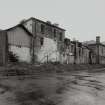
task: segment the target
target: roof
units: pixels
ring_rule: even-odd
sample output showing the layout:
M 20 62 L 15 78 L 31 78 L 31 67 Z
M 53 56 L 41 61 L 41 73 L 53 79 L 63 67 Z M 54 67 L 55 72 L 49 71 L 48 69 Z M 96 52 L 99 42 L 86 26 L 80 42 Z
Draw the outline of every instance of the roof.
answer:
M 52 24 L 48 24 L 48 23 L 38 19 L 33 17 L 30 18 L 24 21 L 24 23 L 30 20 L 38 21 L 48 25 L 52 27 L 57 28 L 61 30 L 66 31 L 65 29 L 55 26 Z
M 81 44 L 83 43 L 76 41 L 71 41 L 71 43 L 76 44 L 76 43 Z
M 95 44 L 88 44 L 88 46 L 96 46 L 97 44 L 98 43 L 93 43 Z M 105 45 L 101 43 L 98 44 L 99 45 L 104 46 L 105 48 Z
M 18 27 L 22 28 L 27 34 L 28 32 L 28 35 L 33 36 L 22 24 L 19 24 L 15 26 L 5 30 L 5 31 L 9 31 Z
M 78 43 L 78 47 L 84 47 L 88 49 L 89 50 L 91 49 L 86 45 L 82 44 L 82 42 L 77 42 Z M 71 41 L 72 44 L 76 44 L 76 42 L 77 41 Z

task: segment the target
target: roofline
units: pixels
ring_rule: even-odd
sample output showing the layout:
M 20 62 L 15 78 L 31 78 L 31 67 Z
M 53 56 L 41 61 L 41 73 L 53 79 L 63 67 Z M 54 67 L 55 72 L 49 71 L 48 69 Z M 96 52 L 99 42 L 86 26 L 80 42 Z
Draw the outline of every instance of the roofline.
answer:
M 34 36 L 21 24 L 17 24 L 17 25 L 8 29 L 4 30 L 5 31 L 9 31 L 18 27 L 20 27 L 31 36 Z
M 82 42 L 76 42 L 82 45 L 82 47 L 84 47 L 88 49 L 88 50 L 92 50 L 86 45 L 82 44 Z M 75 43 L 72 43 L 77 41 L 71 41 L 72 45 L 73 44 Z
M 88 46 L 96 45 L 98 44 L 96 43 L 92 44 L 88 44 Z M 101 45 L 105 47 L 105 45 L 101 43 L 100 43 L 97 45 Z
M 81 43 L 82 45 L 82 42 L 76 41 L 71 41 L 71 43 Z
M 4 30 L 7 31 L 8 31 L 15 28 L 19 26 L 20 28 L 20 24 L 18 24 L 10 28 Z
M 65 29 L 55 26 L 52 24 L 48 24 L 48 23 L 36 18 L 32 17 L 24 21 L 24 23 L 30 20 L 35 20 L 43 23 L 53 27 L 57 28 L 61 30 L 66 31 Z

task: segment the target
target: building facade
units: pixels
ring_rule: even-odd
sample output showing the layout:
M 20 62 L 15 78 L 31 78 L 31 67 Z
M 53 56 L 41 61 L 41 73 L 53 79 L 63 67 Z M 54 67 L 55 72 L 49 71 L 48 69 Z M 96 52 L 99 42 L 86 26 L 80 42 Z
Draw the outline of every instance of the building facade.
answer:
M 24 22 L 23 23 L 24 26 L 33 36 L 32 44 L 33 48 L 33 62 L 42 62 L 40 63 L 49 62 L 56 62 L 60 61 L 61 57 L 60 59 L 61 52 L 60 49 L 60 45 L 61 47 L 64 41 L 65 35 L 65 30 L 59 27 L 58 24 L 52 24 L 50 21 L 44 22 L 38 19 L 32 18 L 31 18 L 29 19 Z
M 96 37 L 96 43 L 92 44 L 85 45 L 80 42 L 76 41 L 71 41 L 70 39 L 66 38 L 65 37 L 65 30 L 61 28 L 60 28 L 58 24 L 52 24 L 50 21 L 44 22 L 38 19 L 34 18 L 30 18 L 30 19 L 23 21 L 19 24 L 13 27 L 6 30 L 0 32 L 0 64 L 4 64 L 8 61 L 11 62 L 11 61 L 14 57 L 12 56 L 15 56 L 18 60 L 19 62 L 36 63 L 42 63 L 55 62 L 59 62 L 63 64 L 65 63 L 68 64 L 105 64 L 105 45 L 101 44 L 100 41 L 100 37 Z
M 19 61 L 24 62 L 24 61 L 28 62 L 37 63 L 54 62 L 58 62 L 61 61 L 61 53 L 62 55 L 61 48 L 59 48 L 63 45 L 65 36 L 65 30 L 61 28 L 56 24 L 52 24 L 49 22 L 44 22 L 40 20 L 33 18 L 31 18 L 27 20 L 18 25 L 7 30 L 8 44 L 8 50 L 14 54 L 18 57 Z
M 62 56 L 62 60 L 63 62 L 61 63 L 72 64 L 88 64 L 90 60 L 89 55 L 90 57 L 90 49 L 86 46 L 85 46 L 81 43 L 77 41 L 71 41 L 69 40 L 71 39 L 65 38 L 64 42 L 64 46 L 62 46 L 63 48 L 62 52 L 63 52 Z
M 32 49 L 31 43 L 32 41 L 32 34 L 27 31 L 27 29 L 25 29 L 22 25 L 18 25 L 14 27 L 7 30 L 7 36 L 8 42 L 7 40 L 8 43 L 8 55 L 10 54 L 9 53 L 13 53 L 12 54 L 17 56 L 18 60 L 22 62 L 29 62 L 27 63 L 31 62 L 32 55 L 31 57 Z M 9 57 L 9 56 L 8 57 L 8 60 L 12 59 L 10 58 Z
M 93 60 L 91 62 L 95 64 L 105 64 L 105 45 L 100 42 L 100 38 L 98 35 L 96 38 L 96 43 L 92 44 L 88 44 L 88 46 L 91 50 L 92 51 L 91 58 L 92 56 L 91 60 Z

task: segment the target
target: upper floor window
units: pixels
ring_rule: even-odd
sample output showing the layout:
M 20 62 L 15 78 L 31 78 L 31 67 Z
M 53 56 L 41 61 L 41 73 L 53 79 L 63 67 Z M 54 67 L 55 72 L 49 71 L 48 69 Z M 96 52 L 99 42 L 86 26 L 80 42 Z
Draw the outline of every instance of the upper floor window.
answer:
M 102 48 L 102 56 L 104 52 L 103 50 L 103 46 Z
M 56 29 L 54 29 L 54 39 L 56 36 Z
M 59 40 L 62 41 L 63 37 L 62 39 L 63 35 L 61 31 L 60 34 Z
M 45 32 L 45 25 L 41 24 L 41 33 L 44 34 Z

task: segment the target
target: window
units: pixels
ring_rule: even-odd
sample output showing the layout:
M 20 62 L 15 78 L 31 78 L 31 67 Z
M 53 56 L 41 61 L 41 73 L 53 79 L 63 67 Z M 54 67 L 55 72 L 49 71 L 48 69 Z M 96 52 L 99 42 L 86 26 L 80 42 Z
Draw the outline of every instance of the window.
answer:
M 41 24 L 41 33 L 44 34 L 45 30 L 45 25 Z
M 19 48 L 23 47 L 21 45 L 17 45 L 18 49 Z
M 103 46 L 102 48 L 102 56 L 104 52 L 103 50 Z
M 74 53 L 74 47 L 75 46 L 71 45 L 71 53 Z
M 62 32 L 60 32 L 60 35 L 59 40 L 62 41 Z
M 49 34 L 53 33 L 52 32 L 52 28 L 53 27 L 49 26 L 47 28 Z
M 81 56 L 81 48 L 79 46 L 79 56 Z
M 84 48 L 82 48 L 82 55 L 84 55 Z
M 56 36 L 56 29 L 54 29 L 54 39 Z
M 44 44 L 44 38 L 40 38 L 40 42 L 41 46 Z

